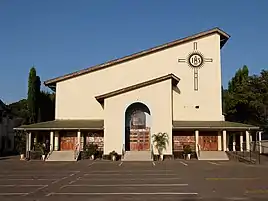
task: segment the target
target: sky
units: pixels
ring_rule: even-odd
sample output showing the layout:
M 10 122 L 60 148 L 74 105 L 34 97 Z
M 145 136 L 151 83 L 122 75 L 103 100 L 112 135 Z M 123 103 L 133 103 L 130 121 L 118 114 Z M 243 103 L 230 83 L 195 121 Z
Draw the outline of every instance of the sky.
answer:
M 223 1 L 211 0 L 168 0 L 164 1 L 152 0 L 112 0 L 26 0 L 0 0 L 0 98 L 7 104 L 17 101 L 27 96 L 27 85 L 29 69 L 34 65 L 42 81 L 59 76 L 113 59 L 118 58 L 174 40 L 181 38 L 213 28 L 217 26 L 232 36 L 221 51 L 222 69 L 222 81 L 225 88 L 236 70 L 244 65 L 248 66 L 251 74 L 257 74 L 263 69 L 268 69 L 268 57 L 267 53 L 268 41 L 268 0 L 253 1 L 237 0 L 227 0 Z M 43 85 L 42 89 L 50 90 Z

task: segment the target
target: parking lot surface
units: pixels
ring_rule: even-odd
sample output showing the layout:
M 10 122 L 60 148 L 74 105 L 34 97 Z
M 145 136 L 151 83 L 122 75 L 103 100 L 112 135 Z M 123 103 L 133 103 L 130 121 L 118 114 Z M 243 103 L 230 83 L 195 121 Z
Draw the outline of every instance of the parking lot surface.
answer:
M 208 201 L 217 200 L 263 200 L 268 201 L 268 177 L 267 175 L 268 167 L 260 165 L 256 166 L 232 162 L 194 161 L 196 160 L 188 161 L 173 160 L 161 162 L 129 162 L 95 161 L 87 160 L 75 162 L 52 162 L 30 161 L 19 161 L 18 157 L 13 158 L 0 158 L 0 201 L 10 200 L 15 201 L 42 201 L 40 200 L 49 201 L 85 201 L 89 200 L 100 201 L 113 201 L 117 200 L 121 201 L 130 200 L 149 200 L 154 201 L 158 200 L 169 201 L 177 200 L 184 201 L 204 200 Z

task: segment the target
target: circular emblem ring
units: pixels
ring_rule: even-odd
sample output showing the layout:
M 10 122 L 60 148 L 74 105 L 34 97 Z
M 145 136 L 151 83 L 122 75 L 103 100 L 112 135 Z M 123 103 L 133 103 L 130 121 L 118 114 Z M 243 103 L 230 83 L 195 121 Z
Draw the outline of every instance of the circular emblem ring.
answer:
M 190 54 L 188 58 L 188 64 L 192 67 L 194 68 L 198 68 L 202 67 L 202 66 L 204 62 L 204 60 L 202 54 L 195 52 L 191 54 Z

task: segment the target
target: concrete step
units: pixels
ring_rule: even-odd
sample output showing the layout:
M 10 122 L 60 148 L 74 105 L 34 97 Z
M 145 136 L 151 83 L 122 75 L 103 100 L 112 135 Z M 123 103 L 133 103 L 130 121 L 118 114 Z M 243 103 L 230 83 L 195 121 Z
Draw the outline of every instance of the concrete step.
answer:
M 45 160 L 47 161 L 76 161 L 76 159 L 74 157 L 74 151 L 72 150 L 70 151 L 53 151 L 51 155 Z
M 151 157 L 151 151 L 126 151 L 124 157 L 123 156 L 122 161 L 152 161 L 153 159 Z
M 227 152 L 221 151 L 200 151 L 200 156 L 198 156 L 198 160 L 229 160 L 229 158 L 226 153 Z

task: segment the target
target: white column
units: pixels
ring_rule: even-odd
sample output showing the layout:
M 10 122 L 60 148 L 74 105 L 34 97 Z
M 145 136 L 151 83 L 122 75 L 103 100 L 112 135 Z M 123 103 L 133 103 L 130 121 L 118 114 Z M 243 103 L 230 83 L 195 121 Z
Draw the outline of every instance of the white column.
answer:
M 250 151 L 250 135 L 249 131 L 246 131 L 246 151 Z
M 262 136 L 262 132 L 260 132 L 262 131 L 258 132 L 258 136 L 259 146 L 259 152 L 262 153 L 262 145 L 261 147 L 262 143 L 261 144 Z M 256 141 L 257 141 L 257 140 L 256 139 Z
M 243 151 L 243 132 L 241 132 L 240 135 L 240 151 Z
M 252 134 L 248 135 L 250 136 L 250 144 L 252 141 Z
M 52 145 L 54 145 L 53 141 L 54 143 L 54 133 L 52 130 L 50 133 L 50 151 L 51 151 L 55 150 L 53 148 L 55 147 Z
M 196 151 L 198 151 L 199 137 L 199 132 L 197 129 L 195 132 L 195 141 Z
M 222 132 L 223 136 L 223 151 L 224 151 L 228 150 L 226 148 L 227 144 L 226 140 L 227 142 L 226 137 L 226 130 L 223 130 L 223 134 Z
M 77 141 L 79 149 L 80 151 L 81 149 L 81 133 L 79 130 L 77 133 Z
M 237 135 L 233 134 L 233 151 L 236 151 L 236 136 Z
M 28 143 L 29 143 L 28 148 L 30 152 L 31 148 L 31 132 L 27 135 L 29 136 Z
M 59 150 L 59 133 L 57 130 L 55 133 L 55 139 L 54 146 L 54 150 L 57 151 Z
M 222 135 L 220 131 L 218 133 L 218 151 L 222 151 Z

